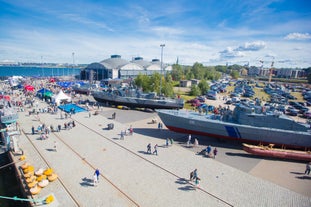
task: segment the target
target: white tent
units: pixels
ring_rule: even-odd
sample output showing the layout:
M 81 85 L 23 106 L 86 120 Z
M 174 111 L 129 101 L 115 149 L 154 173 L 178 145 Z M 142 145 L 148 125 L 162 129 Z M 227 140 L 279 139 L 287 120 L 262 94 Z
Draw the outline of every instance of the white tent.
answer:
M 53 96 L 52 99 L 52 101 L 58 105 L 60 105 L 60 103 L 65 102 L 71 102 L 71 97 L 67 95 L 61 90 L 60 90 L 58 94 Z

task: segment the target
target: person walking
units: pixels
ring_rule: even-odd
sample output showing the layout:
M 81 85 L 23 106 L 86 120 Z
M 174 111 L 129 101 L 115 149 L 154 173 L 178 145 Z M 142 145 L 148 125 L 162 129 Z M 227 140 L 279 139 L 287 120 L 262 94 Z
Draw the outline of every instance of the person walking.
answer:
M 194 146 L 197 147 L 199 146 L 199 143 L 197 139 L 195 137 Z
M 154 149 L 153 155 L 154 154 L 158 155 L 158 151 L 157 150 L 158 146 L 159 145 L 155 144 Z
M 58 142 L 54 141 L 54 151 L 57 152 L 57 143 Z
M 311 162 L 310 162 L 306 164 L 306 167 L 305 174 L 308 175 L 310 174 L 311 166 Z
M 199 181 L 200 183 L 200 179 L 201 178 L 197 177 L 194 179 L 195 185 L 195 189 L 200 188 Z
M 215 159 L 218 152 L 217 148 L 215 147 L 213 151 L 213 156 L 214 154 L 213 158 Z
M 198 176 L 197 173 L 197 169 L 196 169 L 190 173 L 190 181 L 191 181 L 195 180 Z
M 207 145 L 209 146 L 206 148 L 206 154 L 209 158 L 210 157 L 212 149 L 211 145 Z
M 98 168 L 97 168 L 94 173 L 94 178 L 96 175 L 96 179 L 97 183 L 99 182 L 99 178 L 100 172 Z
M 93 178 L 93 186 L 97 186 L 98 182 L 98 179 L 96 175 L 94 173 Z
M 189 147 L 191 142 L 191 134 L 189 134 L 187 143 L 187 147 Z
M 171 138 L 169 138 L 171 145 L 173 145 L 173 139 Z
M 32 135 L 36 134 L 35 133 L 35 129 L 33 125 L 31 129 L 32 131 Z
M 151 154 L 151 145 L 150 142 L 147 146 L 147 154 Z
M 124 140 L 124 133 L 121 129 L 120 139 Z

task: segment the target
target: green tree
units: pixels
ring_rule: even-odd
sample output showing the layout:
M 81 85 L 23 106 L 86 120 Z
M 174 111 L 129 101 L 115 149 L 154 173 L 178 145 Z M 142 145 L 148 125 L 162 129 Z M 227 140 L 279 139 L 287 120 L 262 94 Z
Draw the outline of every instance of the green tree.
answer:
M 182 80 L 184 78 L 183 75 L 183 70 L 181 66 L 177 64 L 174 64 L 172 67 L 171 76 L 172 74 L 172 79 L 176 81 Z
M 165 80 L 163 86 L 162 92 L 165 96 L 170 97 L 174 97 L 174 95 L 173 82 L 171 74 L 167 74 L 165 78 Z
M 148 92 L 152 90 L 150 82 L 151 81 L 149 76 L 143 74 L 139 74 L 134 80 L 136 86 L 143 89 L 144 92 Z
M 202 79 L 198 85 L 199 88 L 201 92 L 201 95 L 205 94 L 209 89 L 209 85 L 205 79 L 203 79 L 203 81 Z
M 220 65 L 216 65 L 218 66 L 215 66 L 215 70 L 222 73 L 227 73 L 227 66 Z
M 160 94 L 160 83 L 161 75 L 158 73 L 154 73 L 150 78 L 150 83 L 151 91 L 153 91 L 157 93 L 158 94 Z M 162 77 L 162 86 L 163 84 L 163 75 Z
M 239 72 L 235 70 L 232 70 L 230 74 L 231 75 L 233 79 L 238 79 L 239 77 Z
M 194 64 L 191 69 L 191 71 L 195 79 L 199 79 L 200 80 L 204 78 L 205 69 L 203 65 L 204 64 L 198 63 L 197 62 L 195 63 Z
M 208 80 L 217 80 L 221 77 L 221 73 L 217 71 L 216 70 L 214 66 L 209 66 L 205 68 L 207 69 L 206 70 L 204 78 Z
M 197 85 L 193 85 L 191 86 L 190 95 L 193 96 L 197 96 L 201 95 L 201 93 L 200 89 Z
M 308 83 L 311 83 L 311 67 L 304 69 L 306 71 Z

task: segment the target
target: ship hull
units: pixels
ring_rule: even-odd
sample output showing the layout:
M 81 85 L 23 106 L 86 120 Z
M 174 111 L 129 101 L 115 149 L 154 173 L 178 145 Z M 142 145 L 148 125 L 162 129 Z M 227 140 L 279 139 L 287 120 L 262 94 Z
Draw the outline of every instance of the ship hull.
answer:
M 166 111 L 157 110 L 159 116 L 168 129 L 177 132 L 207 136 L 212 137 L 225 139 L 236 140 L 242 142 L 257 144 L 270 144 L 272 143 L 278 146 L 285 145 L 290 147 L 299 148 L 311 148 L 311 133 L 307 132 L 299 132 L 287 130 L 274 129 L 270 128 L 260 127 L 255 127 L 247 125 L 241 125 L 233 123 L 220 121 L 221 120 L 213 120 L 205 118 L 203 115 L 199 115 L 198 113 L 194 113 L 182 111 L 173 111 L 172 109 L 170 113 L 164 112 Z
M 127 106 L 131 108 L 140 108 L 161 109 L 178 109 L 183 108 L 183 102 L 179 101 L 181 102 L 179 104 L 178 100 L 170 99 L 172 100 L 164 99 L 149 99 L 130 97 L 116 96 L 116 95 L 101 93 L 94 93 L 92 94 L 94 98 L 97 102 L 113 105 L 119 106 L 117 105 Z
M 266 147 L 262 147 L 251 145 L 243 144 L 243 150 L 251 154 L 267 157 L 279 158 L 284 159 L 298 160 L 303 161 L 311 161 L 311 153 L 306 151 L 288 150 L 278 149 Z

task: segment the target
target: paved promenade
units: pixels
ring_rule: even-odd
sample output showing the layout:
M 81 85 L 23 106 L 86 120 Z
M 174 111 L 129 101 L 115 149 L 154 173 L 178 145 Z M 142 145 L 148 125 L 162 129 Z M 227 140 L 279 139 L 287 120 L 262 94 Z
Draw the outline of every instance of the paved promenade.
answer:
M 176 139 L 181 135 L 165 130 L 156 130 L 156 126 L 149 125 L 150 120 L 150 114 L 135 115 L 135 111 L 127 111 L 125 116 L 119 116 L 123 111 L 118 112 L 115 120 L 110 119 L 112 113 L 110 108 L 103 108 L 100 115 L 89 116 L 88 112 L 78 113 L 67 119 L 61 119 L 59 114 L 52 115 L 47 113 L 39 114 L 40 122 L 33 116 L 29 116 L 27 111 L 19 114 L 19 122 L 22 134 L 19 138 L 19 145 L 23 150 L 26 157 L 26 161 L 35 166 L 36 169 L 49 167 L 53 168 L 59 177 L 58 181 L 49 184 L 36 198 L 40 198 L 53 193 L 56 200 L 48 206 L 147 206 L 241 206 L 311 206 L 311 198 L 292 191 L 288 189 L 249 174 L 215 160 L 196 155 L 193 150 L 189 150 L 178 144 L 168 147 L 164 147 L 165 141 L 162 137 L 168 136 Z M 41 122 L 55 127 L 59 124 L 63 126 L 61 132 L 50 133 L 48 140 L 41 140 L 39 134 L 31 135 L 31 126 L 37 127 Z M 198 175 L 201 179 L 200 189 L 196 189 L 193 183 L 188 182 L 190 172 L 196 168 L 198 169 Z M 158 156 L 146 154 L 146 147 L 148 143 L 159 145 Z M 129 128 L 132 123 L 134 130 L 134 136 L 125 136 L 125 140 L 120 140 L 120 132 Z M 96 168 L 100 170 L 101 174 L 98 185 L 93 187 L 93 175 Z M 64 122 L 75 121 L 76 127 L 69 130 L 63 130 Z M 109 123 L 114 123 L 114 130 L 105 129 Z M 54 151 L 54 142 L 56 142 L 57 151 Z M 41 102 L 39 107 L 44 107 L 45 103 Z M 149 128 L 143 126 L 148 124 Z

